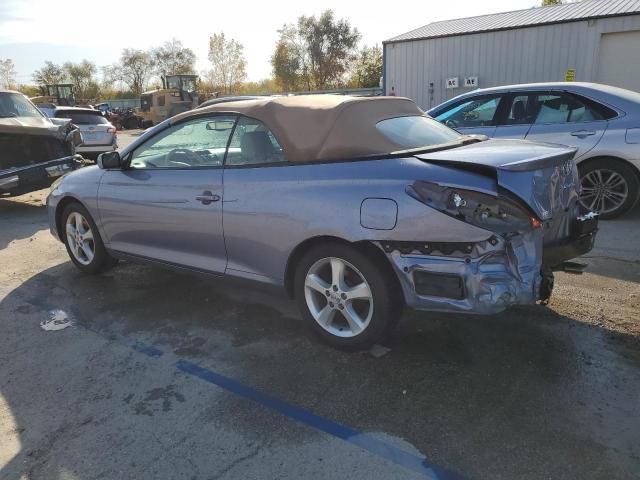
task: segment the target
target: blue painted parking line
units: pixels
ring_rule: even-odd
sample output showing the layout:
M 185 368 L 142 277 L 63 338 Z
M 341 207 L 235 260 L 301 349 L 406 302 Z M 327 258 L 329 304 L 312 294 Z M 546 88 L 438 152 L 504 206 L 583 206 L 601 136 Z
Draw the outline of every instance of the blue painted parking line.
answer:
M 413 471 L 435 480 L 460 480 L 464 478 L 458 474 L 443 469 L 429 463 L 425 457 L 410 453 L 375 437 L 360 432 L 315 414 L 309 411 L 291 404 L 271 395 L 256 390 L 239 382 L 185 360 L 179 360 L 176 364 L 178 370 L 213 384 L 304 424 L 353 444 L 373 454 Z
M 439 467 L 430 463 L 426 457 L 408 452 L 396 446 L 370 435 L 356 430 L 315 414 L 310 411 L 288 403 L 280 398 L 259 391 L 230 378 L 186 360 L 180 359 L 174 364 L 178 371 L 198 378 L 279 413 L 287 417 L 352 444 L 368 452 L 433 480 L 466 480 L 459 474 Z M 88 325 L 78 324 L 80 326 L 110 341 L 114 341 L 152 358 L 163 356 L 164 352 L 160 349 L 150 344 L 110 333 L 103 332 Z

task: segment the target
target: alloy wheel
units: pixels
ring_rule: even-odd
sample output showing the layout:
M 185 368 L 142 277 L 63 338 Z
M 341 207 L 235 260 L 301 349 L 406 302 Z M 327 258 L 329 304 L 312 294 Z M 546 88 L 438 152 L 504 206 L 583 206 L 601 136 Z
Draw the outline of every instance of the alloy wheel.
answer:
M 83 265 L 89 265 L 93 260 L 95 256 L 95 246 L 94 237 L 90 225 L 84 216 L 77 212 L 71 212 L 67 218 L 66 223 L 66 235 L 70 251 L 76 260 Z
M 626 202 L 629 192 L 628 184 L 624 177 L 617 172 L 606 169 L 598 169 L 590 172 L 581 178 L 582 191 L 579 200 L 582 206 L 588 211 L 593 211 L 603 214 L 612 212 L 620 208 Z
M 374 304 L 372 291 L 363 274 L 350 263 L 337 257 L 327 257 L 319 260 L 312 265 L 305 277 L 304 293 L 307 306 L 314 319 L 324 330 L 338 337 L 349 338 L 357 336 L 367 328 L 372 318 Z

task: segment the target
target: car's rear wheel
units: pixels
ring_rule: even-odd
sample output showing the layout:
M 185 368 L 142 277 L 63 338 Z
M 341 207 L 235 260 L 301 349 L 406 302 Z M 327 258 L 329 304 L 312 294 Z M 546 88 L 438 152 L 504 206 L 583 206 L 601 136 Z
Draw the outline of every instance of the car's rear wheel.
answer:
M 296 301 L 304 317 L 318 335 L 334 347 L 351 350 L 366 348 L 382 340 L 388 332 L 396 323 L 401 313 L 401 305 L 392 278 L 385 278 L 385 269 L 359 250 L 350 246 L 336 243 L 314 247 L 303 256 L 298 264 L 294 281 Z
M 584 210 L 598 212 L 603 219 L 610 219 L 615 218 L 627 212 L 637 201 L 640 187 L 638 177 L 631 167 L 616 159 L 604 159 L 592 160 L 583 167 L 579 168 L 582 190 L 579 201 Z
M 82 271 L 88 273 L 101 273 L 114 265 L 118 262 L 109 255 L 105 248 L 97 228 L 88 211 L 81 205 L 75 202 L 68 205 L 64 210 L 62 216 L 62 222 L 64 242 L 68 253 L 74 264 Z

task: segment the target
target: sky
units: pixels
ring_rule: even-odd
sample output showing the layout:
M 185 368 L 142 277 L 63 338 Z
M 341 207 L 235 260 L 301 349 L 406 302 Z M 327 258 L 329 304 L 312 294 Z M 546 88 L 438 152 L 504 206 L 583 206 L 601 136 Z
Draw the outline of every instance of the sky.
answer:
M 383 1 L 337 0 L 320 0 L 313 2 L 283 0 L 257 1 L 251 0 L 222 2 L 193 0 L 182 2 L 135 0 L 110 0 L 106 2 L 92 2 L 85 0 L 0 0 L 0 59 L 12 58 L 16 66 L 18 83 L 30 83 L 32 73 L 48 60 L 58 63 L 88 59 L 100 67 L 115 63 L 124 48 L 148 49 L 175 37 L 197 54 L 197 72 L 210 68 L 207 58 L 208 36 L 220 32 L 243 43 L 247 60 L 248 80 L 255 81 L 271 76 L 270 58 L 278 35 L 277 30 L 287 23 L 294 23 L 300 15 L 319 15 L 323 10 L 332 9 L 338 18 L 347 18 L 362 34 L 361 44 L 373 45 L 434 21 L 529 8 L 540 5 L 541 0 L 490 0 L 418 1 L 396 0 Z

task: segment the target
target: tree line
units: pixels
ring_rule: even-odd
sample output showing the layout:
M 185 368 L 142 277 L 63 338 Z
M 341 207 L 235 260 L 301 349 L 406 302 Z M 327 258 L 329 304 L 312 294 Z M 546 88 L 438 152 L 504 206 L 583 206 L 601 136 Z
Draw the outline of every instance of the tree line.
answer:
M 242 44 L 235 39 L 226 37 L 223 32 L 213 34 L 209 39 L 208 58 L 211 68 L 200 73 L 200 90 L 225 94 L 268 93 L 301 90 L 314 90 L 345 87 L 354 88 L 377 87 L 382 73 L 382 49 L 378 46 L 359 46 L 361 34 L 347 19 L 337 19 L 330 9 L 317 16 L 301 16 L 296 23 L 282 25 L 271 59 L 272 77 L 258 82 L 247 82 L 247 61 Z M 147 50 L 124 48 L 115 64 L 100 67 L 88 60 L 58 64 L 48 61 L 31 75 L 35 86 L 59 83 L 73 83 L 77 98 L 86 99 L 136 97 L 146 90 L 161 85 L 160 76 L 176 74 L 195 74 L 196 54 L 179 40 L 174 38 L 161 45 Z M 15 65 L 11 59 L 0 60 L 0 88 L 19 88 L 32 96 L 38 94 L 38 87 L 15 84 Z

